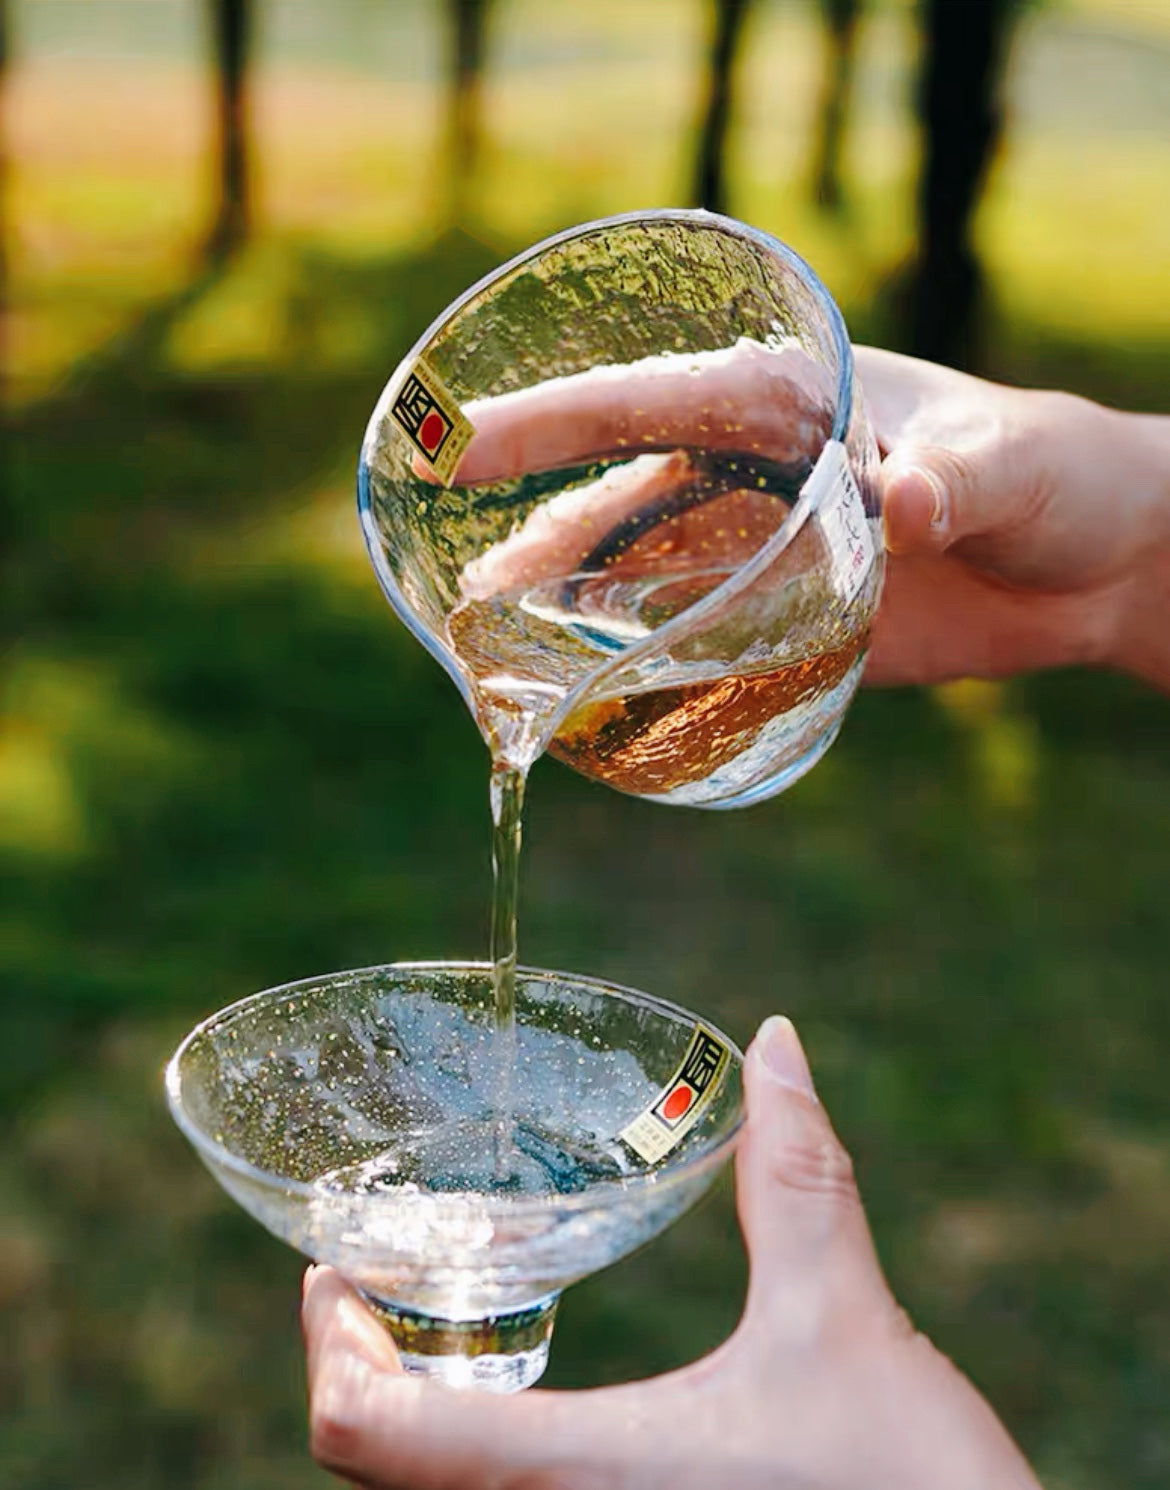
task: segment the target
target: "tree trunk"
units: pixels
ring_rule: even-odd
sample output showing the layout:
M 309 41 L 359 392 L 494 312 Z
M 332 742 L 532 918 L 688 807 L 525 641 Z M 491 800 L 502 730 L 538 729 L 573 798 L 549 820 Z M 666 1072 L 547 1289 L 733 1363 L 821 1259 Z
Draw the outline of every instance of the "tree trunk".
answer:
M 446 141 L 449 217 L 457 222 L 465 215 L 468 191 L 479 159 L 481 140 L 481 101 L 488 15 L 493 0 L 448 0 L 447 10 L 450 39 Z
M 7 0 L 0 0 L 0 317 L 5 316 L 8 304 L 9 281 L 8 276 L 8 190 L 9 186 L 7 140 L 4 127 L 7 117 L 7 94 L 9 65 L 9 33 Z M 0 332 L 4 339 L 0 346 L 0 381 L 4 378 L 7 361 L 6 332 Z M 0 397 L 0 412 L 7 406 Z M 5 391 L 0 386 L 0 395 Z
M 16 459 L 14 435 L 17 421 L 11 401 L 14 366 L 11 362 L 12 261 L 9 250 L 11 200 L 7 133 L 4 127 L 8 119 L 8 90 L 10 86 L 10 36 L 8 0 L 0 0 L 0 672 L 7 673 L 13 652 L 10 644 L 20 629 L 19 574 L 23 556 L 19 548 L 22 536 L 21 503 L 13 467 Z
M 977 360 L 976 334 L 983 281 L 970 235 L 974 212 L 1002 126 L 1000 82 L 1015 0 L 923 0 L 924 63 L 919 92 L 919 109 L 925 136 L 923 167 L 919 191 L 919 251 L 909 290 L 909 335 L 911 348 L 916 354 L 959 367 L 967 367 Z
M 861 8 L 860 0 L 821 0 L 826 40 L 824 68 L 813 169 L 813 192 L 818 204 L 831 211 L 838 211 L 843 203 L 841 176 L 842 143 L 851 99 L 859 15 Z
M 210 257 L 224 258 L 244 243 L 251 225 L 251 177 L 248 118 L 247 69 L 254 17 L 253 0 L 211 0 L 217 91 L 217 181 L 218 199 L 214 221 L 206 242 Z
M 697 205 L 719 212 L 727 212 L 726 163 L 726 142 L 732 102 L 734 72 L 745 23 L 753 0 L 715 0 L 714 28 L 707 61 L 706 96 L 699 136 L 693 198 Z
M 9 242 L 10 184 L 7 134 L 4 127 L 8 119 L 9 55 L 9 17 L 7 0 L 0 0 L 0 431 L 7 423 L 9 406 L 11 265 L 9 257 Z M 12 483 L 3 467 L 8 455 L 9 441 L 5 440 L 5 455 L 0 457 L 0 564 L 9 550 L 14 531 L 14 517 L 11 506 Z

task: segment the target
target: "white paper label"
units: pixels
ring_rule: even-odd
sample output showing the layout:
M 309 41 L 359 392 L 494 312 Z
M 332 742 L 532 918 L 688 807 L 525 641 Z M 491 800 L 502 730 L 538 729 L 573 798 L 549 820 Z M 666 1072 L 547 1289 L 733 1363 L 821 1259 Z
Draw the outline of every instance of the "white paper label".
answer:
M 834 586 L 848 604 L 857 595 L 873 565 L 876 551 L 874 541 L 858 486 L 851 471 L 845 446 L 834 440 L 827 445 L 810 482 L 816 482 L 821 491 L 815 510 L 829 545 Z
M 677 1145 L 698 1120 L 718 1092 L 728 1068 L 730 1053 L 728 1046 L 707 1026 L 697 1023 L 680 1066 L 652 1103 L 617 1135 L 647 1163 L 656 1164 Z

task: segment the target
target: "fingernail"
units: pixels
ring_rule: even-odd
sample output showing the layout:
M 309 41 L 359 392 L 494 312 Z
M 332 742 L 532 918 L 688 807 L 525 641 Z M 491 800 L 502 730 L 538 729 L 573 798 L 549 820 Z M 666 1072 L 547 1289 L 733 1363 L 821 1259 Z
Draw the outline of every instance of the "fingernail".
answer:
M 941 481 L 927 467 L 916 465 L 891 469 L 887 478 L 884 508 L 884 539 L 887 550 L 894 554 L 912 551 L 921 546 L 925 535 L 928 531 L 933 538 L 945 530 L 949 514 L 946 492 Z
M 770 1016 L 761 1027 L 757 1037 L 763 1062 L 767 1070 L 777 1081 L 815 1100 L 816 1094 L 809 1066 L 794 1026 L 786 1016 Z
M 303 1276 L 302 1283 L 302 1298 L 307 1297 L 309 1291 L 314 1279 L 320 1271 L 320 1266 L 312 1262 L 307 1268 Z

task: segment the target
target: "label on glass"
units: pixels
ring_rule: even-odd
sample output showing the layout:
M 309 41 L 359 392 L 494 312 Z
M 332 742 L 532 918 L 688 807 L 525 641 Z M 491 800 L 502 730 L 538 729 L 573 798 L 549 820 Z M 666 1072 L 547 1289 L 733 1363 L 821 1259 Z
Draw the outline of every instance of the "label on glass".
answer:
M 844 443 L 833 441 L 827 445 L 822 459 L 810 480 L 820 488 L 816 512 L 829 546 L 834 587 L 848 604 L 862 587 L 875 559 L 875 544 L 860 492 L 850 467 Z
M 390 410 L 392 417 L 433 472 L 445 486 L 450 484 L 459 461 L 474 433 L 473 425 L 463 414 L 457 401 L 424 359 L 419 357 L 409 373 Z
M 647 1163 L 657 1163 L 677 1144 L 703 1113 L 719 1089 L 729 1063 L 730 1049 L 713 1031 L 701 1024 L 697 1024 L 681 1064 L 653 1103 L 623 1129 L 618 1136 Z

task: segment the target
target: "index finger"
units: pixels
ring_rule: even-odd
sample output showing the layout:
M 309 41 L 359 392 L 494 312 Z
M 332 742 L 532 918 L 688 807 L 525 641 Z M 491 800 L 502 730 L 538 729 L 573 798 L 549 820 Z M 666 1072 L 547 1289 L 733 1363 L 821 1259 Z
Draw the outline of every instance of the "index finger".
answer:
M 672 450 L 684 445 L 756 453 L 785 464 L 816 457 L 829 432 L 834 394 L 827 371 L 793 342 L 775 348 L 742 337 L 730 348 L 692 354 L 660 354 L 624 364 L 602 365 L 494 397 L 468 402 L 462 410 L 476 430 L 454 476 L 459 485 L 480 484 L 610 456 Z

